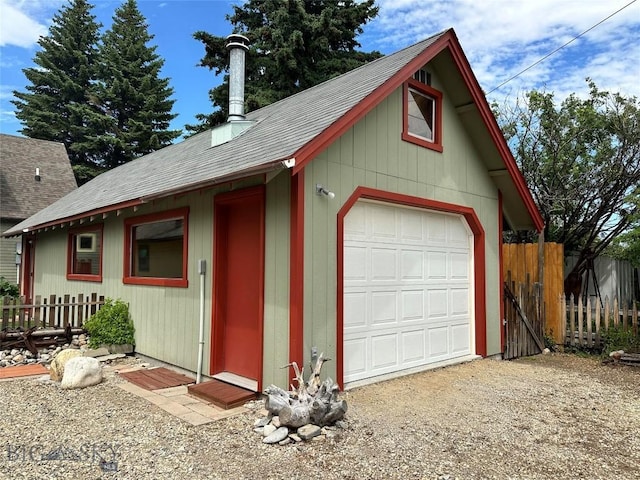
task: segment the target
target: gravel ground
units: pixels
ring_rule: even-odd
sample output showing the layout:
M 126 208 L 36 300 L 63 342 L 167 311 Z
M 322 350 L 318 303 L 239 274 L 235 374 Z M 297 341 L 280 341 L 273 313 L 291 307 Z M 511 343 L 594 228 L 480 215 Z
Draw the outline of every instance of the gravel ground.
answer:
M 65 391 L 47 380 L 21 379 L 0 382 L 2 456 L 0 460 L 0 479 L 254 479 L 258 478 L 385 479 L 640 479 L 640 368 L 605 365 L 594 359 L 555 354 L 507 362 L 487 359 L 431 371 L 352 390 L 343 394 L 349 405 L 347 428 L 338 439 L 277 446 L 262 444 L 259 436 L 252 431 L 254 420 L 260 416 L 259 409 L 207 425 L 192 426 L 116 386 L 124 380 L 112 374 L 100 385 L 83 390 Z M 45 459 L 41 458 L 52 451 L 63 457 Z

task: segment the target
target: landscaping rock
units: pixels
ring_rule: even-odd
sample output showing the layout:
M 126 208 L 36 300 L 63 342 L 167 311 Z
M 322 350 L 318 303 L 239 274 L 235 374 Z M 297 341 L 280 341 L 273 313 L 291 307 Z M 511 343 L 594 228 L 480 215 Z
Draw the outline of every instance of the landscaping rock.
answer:
M 263 439 L 263 443 L 269 444 L 278 443 L 286 439 L 289 433 L 288 427 L 280 427 L 267 436 Z
M 263 434 L 266 438 L 278 429 L 274 426 L 270 424 L 263 426 Z
M 50 370 L 50 376 L 51 380 L 56 381 L 61 381 L 64 373 L 65 365 L 70 359 L 81 356 L 81 352 L 79 350 L 71 349 L 67 349 L 59 353 L 52 362 Z
M 97 357 L 106 356 L 110 354 L 109 350 L 108 349 L 104 347 L 99 347 L 101 348 L 93 349 L 89 349 L 85 351 L 84 350 L 83 356 L 96 358 Z
M 102 368 L 97 358 L 77 356 L 68 360 L 64 367 L 64 372 L 61 384 L 62 389 L 74 389 L 83 388 L 99 384 L 102 380 Z
M 300 438 L 304 440 L 308 440 L 321 434 L 321 428 L 318 426 L 312 424 L 308 424 L 298 428 L 297 434 Z

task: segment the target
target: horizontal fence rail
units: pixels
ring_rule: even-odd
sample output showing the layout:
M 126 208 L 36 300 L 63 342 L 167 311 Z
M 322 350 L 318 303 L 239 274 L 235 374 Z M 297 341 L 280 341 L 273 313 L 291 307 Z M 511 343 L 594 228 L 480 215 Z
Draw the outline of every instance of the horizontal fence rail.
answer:
M 26 303 L 25 297 L 16 298 L 8 297 L 0 298 L 1 316 L 0 330 L 8 331 L 21 329 L 26 330 L 33 328 L 63 328 L 68 327 L 81 328 L 86 320 L 98 311 L 104 303 L 104 296 L 99 296 L 96 292 L 89 295 L 79 294 L 75 296 L 67 294 L 60 296 L 52 295 L 48 297 L 36 296 L 32 304 Z
M 583 305 L 582 295 L 578 296 L 577 303 L 572 295 L 566 301 L 563 293 L 559 299 L 559 307 L 566 319 L 566 326 L 565 345 L 578 346 L 590 348 L 602 348 L 601 333 L 612 327 L 618 327 L 624 330 L 632 330 L 635 335 L 639 334 L 638 306 L 635 302 L 632 307 L 626 305 L 620 306 L 616 297 L 612 303 L 606 296 L 603 304 L 599 299 L 594 300 L 588 297 Z

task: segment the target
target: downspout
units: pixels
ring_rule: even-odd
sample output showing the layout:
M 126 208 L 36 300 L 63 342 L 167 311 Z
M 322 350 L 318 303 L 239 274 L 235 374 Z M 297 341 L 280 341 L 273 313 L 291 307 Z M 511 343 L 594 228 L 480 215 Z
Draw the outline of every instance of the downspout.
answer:
M 196 382 L 197 384 L 201 383 L 203 362 L 204 346 L 204 335 L 205 313 L 205 284 L 206 260 L 200 259 L 198 262 L 198 271 L 200 278 L 200 303 L 199 332 L 198 357 L 197 360 L 197 377 Z

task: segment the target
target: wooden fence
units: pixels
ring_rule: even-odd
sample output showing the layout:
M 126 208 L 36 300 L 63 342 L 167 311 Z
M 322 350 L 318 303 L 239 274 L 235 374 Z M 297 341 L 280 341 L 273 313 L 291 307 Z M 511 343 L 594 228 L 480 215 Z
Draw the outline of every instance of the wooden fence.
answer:
M 611 303 L 607 296 L 602 304 L 598 299 L 587 298 L 584 305 L 580 295 L 576 305 L 572 294 L 568 302 L 563 293 L 558 300 L 558 311 L 566 318 L 565 345 L 577 346 L 589 348 L 602 348 L 600 332 L 612 327 L 620 327 L 625 330 L 632 330 L 635 335 L 640 335 L 638 307 L 636 302 L 631 308 L 625 305 L 620 306 L 616 297 Z
M 544 350 L 544 306 L 542 300 L 541 287 L 539 283 L 532 284 L 531 282 L 515 284 L 511 279 L 509 274 L 504 284 L 503 299 L 504 309 L 504 346 L 503 359 L 508 360 L 520 357 L 534 355 L 540 353 Z
M 89 295 L 78 294 L 76 298 L 68 294 L 58 297 L 52 294 L 48 297 L 36 296 L 32 304 L 27 304 L 24 297 L 16 298 L 8 297 L 0 298 L 2 316 L 0 318 L 0 330 L 6 331 L 19 329 L 26 330 L 33 327 L 52 328 L 63 328 L 67 326 L 78 328 L 104 304 L 104 296 L 98 296 L 96 292 Z
M 546 242 L 542 250 L 539 244 L 503 244 L 502 250 L 503 256 L 503 278 L 513 282 L 517 285 L 522 284 L 533 284 L 540 283 L 540 273 L 542 273 L 542 280 L 544 321 L 543 332 L 552 336 L 557 343 L 563 343 L 565 326 L 564 313 L 555 308 L 558 293 L 564 291 L 564 262 L 563 258 L 564 250 L 562 244 Z

